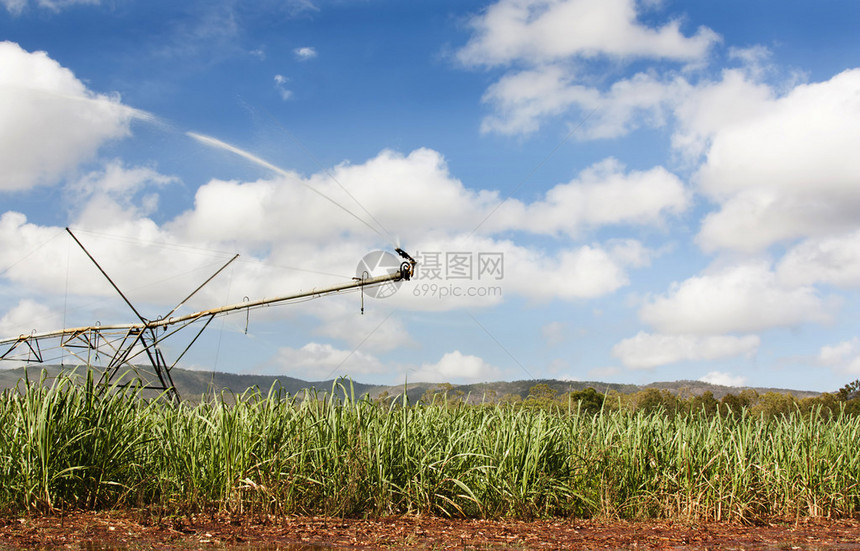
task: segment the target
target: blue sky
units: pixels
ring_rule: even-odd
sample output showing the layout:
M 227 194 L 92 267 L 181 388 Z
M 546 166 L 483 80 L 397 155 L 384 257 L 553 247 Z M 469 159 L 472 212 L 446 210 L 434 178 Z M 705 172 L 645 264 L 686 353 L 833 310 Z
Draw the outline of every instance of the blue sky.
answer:
M 185 312 L 348 281 L 365 253 L 401 246 L 420 260 L 418 276 L 387 299 L 367 298 L 364 316 L 356 293 L 221 317 L 181 364 L 192 369 L 281 374 L 314 380 L 340 375 L 378 384 L 423 380 L 462 382 L 543 378 L 634 382 L 696 378 L 724 384 L 833 390 L 860 376 L 860 156 L 860 52 L 857 48 L 860 7 L 852 1 L 679 2 L 667 0 L 271 1 L 0 0 L 0 335 L 83 325 L 130 322 L 132 314 L 64 232 L 69 225 L 147 318 L 166 312 L 236 252 L 242 256 L 185 307 Z M 275 164 L 278 172 L 191 135 L 209 136 Z M 166 348 L 167 357 L 182 350 L 179 342 Z

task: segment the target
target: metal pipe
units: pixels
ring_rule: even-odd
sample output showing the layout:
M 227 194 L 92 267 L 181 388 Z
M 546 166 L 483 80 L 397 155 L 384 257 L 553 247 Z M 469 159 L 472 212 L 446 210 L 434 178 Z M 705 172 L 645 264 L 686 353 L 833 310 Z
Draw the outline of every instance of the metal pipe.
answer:
M 248 302 L 243 302 L 193 313 L 182 316 L 148 321 L 144 323 L 89 326 L 23 335 L 0 340 L 0 345 L 25 342 L 34 339 L 57 337 L 94 330 L 102 331 L 121 330 L 141 330 L 162 327 L 193 320 L 207 316 L 214 316 L 302 298 L 321 296 L 346 290 L 384 283 L 400 281 L 406 278 L 406 274 L 399 270 L 397 272 L 357 281 L 350 282 L 272 298 L 266 298 Z

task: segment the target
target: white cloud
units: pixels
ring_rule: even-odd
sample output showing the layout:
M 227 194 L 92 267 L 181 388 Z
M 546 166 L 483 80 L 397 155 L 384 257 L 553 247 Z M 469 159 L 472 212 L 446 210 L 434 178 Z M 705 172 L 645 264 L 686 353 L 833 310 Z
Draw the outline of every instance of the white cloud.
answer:
M 300 61 L 306 61 L 314 58 L 318 56 L 316 49 L 312 47 L 300 47 L 293 50 L 294 56 Z
M 583 120 L 583 130 L 576 136 L 594 139 L 607 139 L 622 136 L 641 126 L 656 128 L 664 126 L 668 117 L 667 106 L 674 105 L 691 87 L 684 78 L 668 76 L 663 79 L 658 78 L 651 73 L 639 73 L 630 78 L 617 81 L 600 97 L 600 101 L 594 105 L 582 104 L 583 112 L 591 108 L 595 110 L 588 120 Z
M 8 11 L 14 15 L 20 14 L 27 5 L 28 0 L 2 0 L 2 4 L 6 7 Z
M 576 180 L 559 185 L 532 205 L 509 200 L 481 229 L 484 233 L 471 233 L 499 202 L 498 191 L 469 189 L 450 174 L 444 158 L 433 150 L 419 149 L 405 155 L 387 150 L 361 164 L 346 163 L 308 177 L 280 170 L 275 178 L 248 182 L 213 180 L 197 189 L 194 208 L 161 225 L 148 217 L 158 203 L 157 189 L 176 180 L 147 167 L 126 167 L 119 161 L 108 161 L 103 167 L 78 178 L 68 187 L 76 193 L 76 215 L 69 225 L 83 233 L 88 248 L 135 303 L 161 314 L 230 257 L 211 250 L 242 250 L 244 256 L 230 268 L 230 284 L 216 282 L 203 289 L 187 306 L 194 309 L 241 301 L 243 295 L 259 298 L 349 279 L 354 273 L 357 251 L 379 237 L 315 192 L 319 192 L 346 207 L 371 225 L 405 229 L 403 240 L 409 251 L 430 247 L 440 251 L 503 252 L 507 268 L 503 281 L 487 281 L 511 293 L 539 300 L 597 298 L 630 283 L 627 270 L 647 265 L 654 253 L 635 240 L 614 240 L 542 251 L 491 237 L 499 232 L 577 233 L 611 224 L 661 224 L 666 216 L 686 209 L 687 197 L 678 178 L 659 167 L 648 171 L 629 171 L 611 158 L 582 172 Z M 8 269 L 5 280 L 50 294 L 66 288 L 79 297 L 115 297 L 115 293 L 76 246 L 70 247 L 62 228 L 34 225 L 19 213 L 7 212 L 0 217 L 0 243 L 7 258 L 28 258 L 28 262 Z M 372 328 L 362 333 L 322 311 L 316 317 L 325 323 L 316 333 L 376 352 L 413 343 L 402 322 L 396 318 L 386 321 L 363 343 Z M 498 304 L 503 295 L 479 296 L 440 304 L 438 300 L 419 301 L 403 292 L 391 304 L 417 310 L 434 310 Z M 96 315 L 93 308 L 79 314 L 87 324 L 95 319 L 125 321 L 125 306 L 119 311 Z M 574 207 L 580 209 L 575 220 L 569 218 Z M 466 364 L 475 367 L 475 361 L 466 356 Z M 592 205 L 583 210 L 579 201 Z
M 767 73 L 775 72 L 776 68 L 771 62 L 772 53 L 770 49 L 762 45 L 754 45 L 746 48 L 738 47 L 729 47 L 729 58 L 741 61 L 746 69 L 753 78 L 760 79 Z
M 654 253 L 635 240 L 617 240 L 580 246 L 572 245 L 549 252 L 518 246 L 514 242 L 492 238 L 494 234 L 516 230 L 532 233 L 577 235 L 585 231 L 613 224 L 661 225 L 667 216 L 683 211 L 690 200 L 678 178 L 659 167 L 646 171 L 627 171 L 616 161 L 609 159 L 584 170 L 576 180 L 555 187 L 543 198 L 530 204 L 513 199 L 500 204 L 498 191 L 467 189 L 451 175 L 443 157 L 433 150 L 419 149 L 405 155 L 387 150 L 362 164 L 343 164 L 307 178 L 282 171 L 285 177 L 246 183 L 214 180 L 196 190 L 195 206 L 168 225 L 171 231 L 189 240 L 230 242 L 242 247 L 272 246 L 272 254 L 321 262 L 320 269 L 332 269 L 331 260 L 351 251 L 350 262 L 354 262 L 355 246 L 382 237 L 401 244 L 413 254 L 436 251 L 443 258 L 448 252 L 503 253 L 505 266 L 503 282 L 492 278 L 461 284 L 502 285 L 507 291 L 538 299 L 564 298 L 568 299 L 591 298 L 609 293 L 628 283 L 627 269 L 647 266 Z M 397 295 L 393 299 L 398 306 L 432 310 L 499 303 L 501 295 L 464 297 L 457 301 L 424 300 L 419 307 L 414 297 Z M 315 193 L 320 192 L 360 217 L 366 225 Z M 394 239 L 385 228 L 398 228 L 403 232 Z M 419 269 L 423 274 L 429 266 L 421 257 Z M 369 230 L 368 225 L 379 229 L 379 235 Z M 480 279 L 475 267 L 474 280 Z
M 481 100 L 493 107 L 494 112 L 482 121 L 481 132 L 495 132 L 508 135 L 534 133 L 548 119 L 564 114 L 578 106 L 581 114 L 579 120 L 569 122 L 577 139 L 603 139 L 620 137 L 641 126 L 658 127 L 665 125 L 671 107 L 680 103 L 693 86 L 681 77 L 668 77 L 662 80 L 650 73 L 639 73 L 630 78 L 616 81 L 605 91 L 578 82 L 575 70 L 556 65 L 548 65 L 507 74 L 488 88 Z
M 517 245 L 512 242 L 474 237 L 416 242 L 419 256 L 418 277 L 409 284 L 410 293 L 398 293 L 391 299 L 398 307 L 437 310 L 445 310 L 467 307 L 487 307 L 497 304 L 506 296 L 521 296 L 538 301 L 557 299 L 570 300 L 591 299 L 611 293 L 629 284 L 628 269 L 639 267 L 648 262 L 652 253 L 636 241 L 613 242 L 560 248 L 551 252 Z M 472 260 L 472 273 L 468 279 L 460 280 L 447 278 L 448 252 L 462 253 Z M 479 272 L 478 254 L 501 254 L 502 273 Z M 440 261 L 438 273 L 434 276 L 432 262 Z
M 384 363 L 377 358 L 360 350 L 346 350 L 338 349 L 330 345 L 311 342 L 299 348 L 281 347 L 272 363 L 271 373 L 287 374 L 308 380 L 323 379 L 345 374 L 360 375 L 387 373 L 405 370 L 409 382 L 468 382 L 494 380 L 500 376 L 500 370 L 476 356 L 464 354 L 457 350 L 444 354 L 436 363 L 425 363 L 417 367 L 411 366 L 393 366 Z
M 860 157 L 856 153 L 854 145 L 860 142 L 860 97 L 856 92 L 860 84 L 860 68 L 844 72 L 825 82 L 798 85 L 782 97 L 769 100 L 762 89 L 748 105 L 758 104 L 753 112 L 715 130 L 707 154 L 707 160 L 695 176 L 700 189 L 720 204 L 720 210 L 710 214 L 704 219 L 698 241 L 705 250 L 729 249 L 744 251 L 757 251 L 777 242 L 806 237 L 819 237 L 852 229 L 860 222 Z
M 640 125 L 661 126 L 665 121 L 665 108 L 690 86 L 681 78 L 660 80 L 649 70 L 615 82 L 604 91 L 594 87 L 595 78 L 589 74 L 590 61 L 607 56 L 615 61 L 651 60 L 654 64 L 662 61 L 701 62 L 719 37 L 707 28 L 700 28 L 693 37 L 683 36 L 676 20 L 658 28 L 650 28 L 638 21 L 637 6 L 633 0 L 500 0 L 471 21 L 475 32 L 468 44 L 458 52 L 458 60 L 469 66 L 483 65 L 512 67 L 499 80 L 487 89 L 482 101 L 491 105 L 494 111 L 482 121 L 482 131 L 506 134 L 528 134 L 536 131 L 546 119 L 563 114 L 578 106 L 583 114 L 577 138 L 608 138 L 620 136 Z
M 23 190 L 42 184 L 52 184 L 83 162 L 92 159 L 102 145 L 108 141 L 129 135 L 129 124 L 132 119 L 143 114 L 122 105 L 118 99 L 90 92 L 69 70 L 62 67 L 43 52 L 29 53 L 13 42 L 0 42 L 0 164 L 3 168 L 4 175 L 0 182 L 0 191 Z
M 328 344 L 311 342 L 299 348 L 281 347 L 272 362 L 273 366 L 269 369 L 278 374 L 287 374 L 307 380 L 323 380 L 346 373 L 357 374 L 369 374 L 386 372 L 386 367 L 375 357 L 360 351 L 340 350 Z
M 368 297 L 364 299 L 365 310 L 362 316 L 355 316 L 360 310 L 361 298 L 357 293 L 352 301 L 338 301 L 330 300 L 317 304 L 313 314 L 318 317 L 321 323 L 315 333 L 346 342 L 352 347 L 371 352 L 385 352 L 402 347 L 414 346 L 415 342 L 402 319 L 389 310 L 388 299 L 376 299 Z M 408 293 L 408 288 L 401 290 Z
M 250 243 L 275 242 L 300 235 L 307 241 L 330 243 L 347 232 L 365 238 L 380 238 L 366 226 L 376 227 L 383 238 L 395 239 L 381 227 L 403 229 L 402 239 L 409 244 L 435 234 L 471 230 L 480 219 L 478 215 L 497 199 L 496 192 L 472 192 L 451 176 L 442 155 L 429 149 L 418 149 L 406 155 L 387 150 L 359 166 L 345 163 L 307 178 L 290 172 L 281 178 L 244 183 L 215 180 L 197 189 L 194 208 L 176 221 L 176 225 L 190 235 Z M 355 215 L 349 214 L 331 203 L 335 202 Z
M 576 139 L 605 139 L 623 136 L 640 127 L 661 128 L 673 122 L 671 138 L 673 149 L 682 154 L 682 159 L 688 162 L 697 162 L 711 144 L 714 137 L 722 130 L 758 117 L 777 97 L 775 90 L 761 81 L 767 70 L 762 66 L 767 54 L 759 47 L 741 51 L 733 50 L 733 57 L 741 62 L 741 67 L 723 70 L 718 80 L 711 81 L 695 73 L 651 69 L 611 82 L 605 89 L 597 86 L 581 64 L 554 63 L 510 70 L 488 88 L 481 100 L 494 109 L 482 122 L 482 131 L 511 135 L 534 133 L 546 121 L 578 109 L 580 114 L 568 122 Z
M 713 82 L 702 82 L 695 86 L 687 84 L 679 87 L 679 93 L 675 94 L 674 111 L 677 123 L 672 135 L 672 146 L 686 157 L 696 160 L 705 153 L 713 137 L 725 128 L 744 123 L 758 116 L 767 105 L 774 100 L 775 94 L 771 87 L 753 79 L 748 68 L 741 69 L 727 69 L 722 72 L 720 80 Z
M 818 359 L 820 364 L 834 368 L 839 371 L 847 374 L 856 375 L 860 374 L 860 338 L 854 337 L 853 339 L 833 345 L 823 346 L 820 351 Z
M 819 354 L 819 359 L 823 364 L 832 365 L 845 361 L 847 358 L 860 352 L 860 338 L 855 338 L 849 341 L 844 341 L 835 345 L 830 345 L 822 347 Z
M 699 379 L 700 381 L 716 385 L 738 387 L 744 386 L 746 382 L 746 377 L 726 372 L 711 371 Z
M 709 152 L 708 161 L 698 175 L 703 190 L 718 198 L 756 185 L 793 190 L 806 190 L 814 182 L 817 190 L 839 191 L 856 182 L 860 162 L 846 154 L 854 150 L 849 144 L 860 135 L 855 123 L 860 115 L 860 100 L 856 93 L 860 80 L 860 68 L 844 72 L 825 82 L 799 85 L 782 97 L 759 103 L 757 116 L 737 121 L 720 129 Z
M 693 335 L 671 335 L 640 332 L 636 336 L 624 340 L 615 345 L 612 350 L 612 355 L 620 359 L 626 367 L 636 369 L 649 369 L 669 364 L 687 361 L 706 361 L 743 355 L 749 357 L 757 351 L 760 341 L 759 336 L 749 335 L 741 337 L 718 335 L 701 336 Z
M 100 170 L 90 172 L 68 186 L 73 193 L 73 201 L 78 202 L 86 202 L 101 194 L 105 195 L 121 203 L 125 206 L 131 206 L 137 192 L 152 187 L 159 187 L 178 182 L 177 178 L 163 175 L 149 167 L 125 167 L 120 160 L 107 161 Z
M 33 330 L 39 332 L 55 330 L 62 326 L 62 318 L 57 311 L 45 305 L 29 299 L 22 299 L 0 318 L 0 338 L 16 336 L 22 333 L 28 333 Z
M 628 171 L 615 159 L 607 159 L 582 171 L 576 180 L 555 186 L 541 199 L 531 204 L 512 199 L 501 203 L 497 190 L 470 190 L 450 174 L 445 158 L 435 151 L 421 147 L 405 155 L 387 150 L 362 164 L 342 164 L 306 178 L 283 170 L 284 178 L 243 183 L 215 180 L 197 189 L 194 208 L 176 221 L 191 236 L 234 239 L 244 242 L 272 241 L 301 233 L 307 239 L 328 243 L 345 231 L 367 237 L 375 237 L 366 226 L 374 226 L 384 238 L 395 241 L 386 228 L 396 228 L 402 231 L 397 237 L 414 248 L 416 244 L 479 231 L 484 234 L 516 230 L 549 235 L 564 233 L 576 236 L 586 230 L 619 224 L 662 225 L 666 217 L 683 212 L 689 206 L 689 196 L 679 178 L 659 166 L 645 171 Z M 334 205 L 332 201 L 354 213 L 355 218 Z
M 175 180 L 146 167 L 125 167 L 114 160 L 75 183 L 79 204 L 70 226 L 100 237 L 85 236 L 86 244 L 123 289 L 134 289 L 133 301 L 153 302 L 159 311 L 183 296 L 210 273 L 231 255 L 207 251 L 242 251 L 242 258 L 230 268 L 233 294 L 225 300 L 226 291 L 215 285 L 206 288 L 188 305 L 205 308 L 250 297 L 277 296 L 313 285 L 325 285 L 347 281 L 354 275 L 358 251 L 380 237 L 310 189 L 324 193 L 374 225 L 365 208 L 385 227 L 404 228 L 403 245 L 412 253 L 429 250 L 503 253 L 505 274 L 499 278 L 474 275 L 479 280 L 463 282 L 477 293 L 471 296 L 422 299 L 411 293 L 422 281 L 409 283 L 409 292 L 399 293 L 385 306 L 430 311 L 495 305 L 509 294 L 538 300 L 595 298 L 610 293 L 629 283 L 628 270 L 648 265 L 654 253 L 635 240 L 615 240 L 544 251 L 477 234 L 468 234 L 498 202 L 498 192 L 468 190 L 450 174 L 442 156 L 423 148 L 406 155 L 387 151 L 361 165 L 341 164 L 329 172 L 305 177 L 285 172 L 274 179 L 243 183 L 213 180 L 197 189 L 194 208 L 161 225 L 147 217 L 159 200 L 153 191 Z M 28 258 L 28 262 L 7 271 L 6 280 L 51 293 L 67 287 L 84 296 L 111 296 L 115 294 L 75 246 L 70 249 L 62 228 L 34 225 L 21 214 L 8 212 L 0 217 L 0 243 L 8 258 Z M 661 171 L 626 173 L 610 162 L 584 173 L 575 184 L 585 190 L 571 194 L 592 201 L 597 196 L 625 201 L 610 188 L 623 187 L 661 189 Z M 673 212 L 672 201 L 638 210 L 616 205 L 620 212 L 604 210 L 582 216 L 581 226 L 593 227 L 614 222 L 658 223 L 662 211 Z M 390 319 L 367 343 L 371 350 L 386 350 L 412 341 L 399 322 Z M 501 208 L 484 229 L 491 233 L 509 231 L 519 225 L 524 231 L 553 229 L 541 220 L 531 229 L 527 219 L 509 218 Z M 322 334 L 355 344 L 356 335 L 334 323 Z M 551 197 L 540 205 L 548 218 L 568 205 Z M 556 225 L 576 229 L 559 215 Z M 339 187 L 349 189 L 359 205 Z M 674 177 L 664 177 L 671 185 Z
M 540 253 L 523 249 L 516 251 L 509 261 L 513 263 L 504 282 L 505 288 L 527 297 L 539 300 L 547 300 L 559 298 L 568 300 L 594 298 L 608 294 L 628 284 L 629 280 L 622 261 L 612 257 L 611 253 L 599 246 L 586 245 L 575 249 L 562 250 L 555 255 L 547 256 Z
M 57 12 L 67 7 L 79 4 L 90 5 L 96 5 L 100 4 L 100 0 L 36 0 L 32 3 L 41 8 L 45 8 Z M 19 15 L 31 3 L 30 0 L 2 0 L 2 4 L 6 7 L 8 11 L 14 15 Z
M 629 284 L 628 269 L 640 267 L 649 261 L 652 252 L 634 241 L 613 242 L 561 248 L 550 252 L 517 245 L 512 242 L 472 236 L 467 239 L 461 236 L 448 239 L 417 241 L 412 251 L 419 262 L 416 280 L 404 285 L 404 289 L 388 299 L 395 307 L 412 310 L 435 311 L 495 306 L 508 296 L 521 296 L 536 301 L 593 299 L 613 292 Z M 471 275 L 463 279 L 449 277 L 447 264 L 449 253 L 454 253 L 451 257 L 465 258 L 471 266 Z M 479 272 L 479 256 L 483 254 L 501 255 L 500 263 L 503 273 Z
M 792 285 L 809 285 L 817 283 L 825 283 L 845 288 L 853 288 L 860 287 L 860 229 L 848 234 L 816 239 L 808 239 L 800 243 L 788 251 L 778 265 L 777 272 L 780 280 Z
M 610 256 L 618 263 L 623 266 L 628 266 L 634 268 L 641 268 L 649 266 L 653 257 L 660 255 L 664 251 L 654 251 L 647 248 L 640 242 L 634 239 L 612 239 L 606 242 L 607 250 Z
M 543 120 L 565 113 L 571 106 L 580 105 L 586 107 L 599 105 L 600 95 L 598 91 L 574 83 L 574 76 L 562 67 L 550 65 L 507 74 L 488 88 L 481 101 L 491 105 L 496 113 L 488 116 L 482 121 L 481 131 L 485 133 L 494 132 L 508 135 L 519 134 L 529 134 L 538 130 Z
M 289 100 L 292 96 L 292 91 L 285 86 L 289 79 L 280 74 L 274 76 L 275 88 L 282 100 L 285 101 Z
M 459 60 L 468 65 L 505 65 L 517 61 L 539 64 L 561 60 L 576 56 L 587 58 L 606 56 L 621 58 L 666 58 L 685 61 L 701 59 L 718 39 L 714 32 L 702 26 L 691 38 L 683 35 L 677 20 L 657 28 L 647 27 L 639 21 L 635 2 L 631 0 L 500 0 L 471 21 L 476 34 L 458 54 Z
M 102 267 L 135 304 L 147 303 L 146 317 L 154 318 L 179 301 L 223 264 L 232 255 L 214 251 L 204 243 L 181 240 L 160 228 L 152 220 L 140 217 L 132 210 L 125 210 L 100 194 L 82 210 L 82 222 L 71 224 L 74 232 Z M 24 214 L 7 212 L 0 216 L 0 249 L 13 264 L 5 266 L 3 277 L 10 283 L 53 298 L 65 293 L 78 298 L 69 305 L 90 309 L 74 314 L 85 317 L 81 324 L 88 324 L 98 319 L 115 322 L 127 321 L 129 313 L 105 278 L 66 233 L 63 228 L 36 225 L 28 222 Z M 212 302 L 224 300 L 224 280 L 209 285 L 188 306 L 212 307 Z M 95 317 L 92 310 L 107 310 L 113 302 L 101 300 L 93 302 L 94 297 L 116 299 L 121 318 L 116 319 L 117 312 L 113 310 L 111 317 Z M 245 280 L 242 269 L 235 276 L 240 282 Z M 249 285 L 243 289 L 256 289 L 260 286 Z M 268 281 L 277 282 L 278 278 L 272 277 Z
M 647 171 L 630 171 L 625 173 L 625 167 L 615 159 L 608 158 L 583 170 L 577 178 L 566 184 L 560 184 L 550 189 L 542 200 L 526 205 L 518 201 L 507 201 L 488 225 L 503 224 L 505 228 L 520 228 L 534 233 L 549 234 L 565 233 L 576 237 L 582 230 L 610 225 L 630 224 L 660 226 L 667 215 L 676 215 L 686 211 L 690 202 L 689 195 L 678 177 L 661 167 L 656 167 Z
M 500 370 L 476 356 L 463 354 L 458 350 L 446 354 L 437 362 L 433 364 L 423 364 L 417 369 L 408 373 L 409 380 L 417 382 L 448 382 L 452 381 L 461 382 L 487 381 L 497 379 L 500 375 Z
M 722 334 L 736 332 L 752 332 L 774 327 L 789 327 L 809 322 L 820 323 L 832 319 L 827 306 L 813 287 L 806 286 L 796 287 L 783 284 L 766 263 L 749 262 L 726 267 L 673 284 L 667 294 L 653 298 L 640 309 L 639 317 L 662 333 L 677 334 Z

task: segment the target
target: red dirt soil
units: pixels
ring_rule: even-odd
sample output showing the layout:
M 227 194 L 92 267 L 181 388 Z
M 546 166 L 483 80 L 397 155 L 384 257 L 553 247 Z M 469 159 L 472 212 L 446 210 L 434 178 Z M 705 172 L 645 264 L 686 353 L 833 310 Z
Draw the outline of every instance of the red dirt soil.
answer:
M 717 522 L 642 521 L 638 522 L 564 519 L 531 521 L 503 520 L 458 520 L 422 517 L 395 517 L 371 520 L 312 517 L 282 517 L 199 515 L 177 518 L 156 518 L 148 512 L 97 513 L 78 512 L 60 516 L 38 516 L 0 519 L 0 550 L 36 547 L 97 550 L 122 549 L 151 549 L 174 550 L 226 548 L 233 549 L 416 549 L 497 550 L 509 549 L 638 550 L 860 550 L 860 521 L 810 519 L 798 521 L 775 521 L 754 526 Z

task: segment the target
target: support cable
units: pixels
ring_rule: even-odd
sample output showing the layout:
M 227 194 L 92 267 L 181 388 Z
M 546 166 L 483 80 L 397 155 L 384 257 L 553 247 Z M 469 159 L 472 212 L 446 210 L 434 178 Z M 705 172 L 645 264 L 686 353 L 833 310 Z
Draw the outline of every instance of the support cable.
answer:
M 378 228 L 374 226 L 334 199 L 329 196 L 297 178 L 285 170 L 253 154 L 235 146 L 213 137 L 189 131 L 187 135 L 204 144 L 231 152 L 244 158 L 258 165 L 273 171 L 285 178 L 296 180 L 302 185 L 311 191 L 340 209 L 376 233 L 381 237 L 389 241 L 392 245 L 397 246 L 390 234 L 387 236 Z

